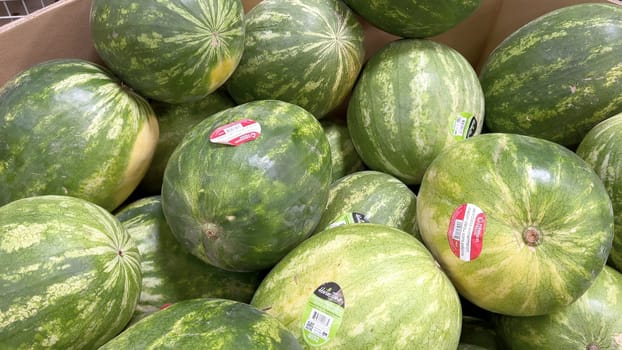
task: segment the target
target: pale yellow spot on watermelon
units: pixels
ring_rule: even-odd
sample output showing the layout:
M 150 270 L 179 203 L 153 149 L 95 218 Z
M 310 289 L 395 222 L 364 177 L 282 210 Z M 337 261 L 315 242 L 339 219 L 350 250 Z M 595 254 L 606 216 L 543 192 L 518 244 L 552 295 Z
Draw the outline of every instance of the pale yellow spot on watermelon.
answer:
M 618 346 L 622 346 L 622 333 L 615 335 L 613 339 L 614 343 Z
M 134 144 L 125 173 L 115 192 L 114 201 L 117 205 L 123 202 L 134 190 L 145 174 L 151 162 L 157 143 L 159 135 L 159 129 L 157 120 L 154 114 L 148 117 L 148 122 L 143 124 Z
M 218 65 L 209 73 L 209 81 L 210 85 L 209 90 L 211 91 L 215 90 L 223 84 L 231 75 L 237 66 L 239 61 L 238 57 L 230 57 L 220 61 Z
M 0 242 L 0 251 L 3 252 L 9 253 L 36 245 L 40 242 L 43 234 L 49 226 L 45 224 L 30 224 L 28 225 L 17 225 L 13 227 L 9 227 L 3 235 L 3 239 Z

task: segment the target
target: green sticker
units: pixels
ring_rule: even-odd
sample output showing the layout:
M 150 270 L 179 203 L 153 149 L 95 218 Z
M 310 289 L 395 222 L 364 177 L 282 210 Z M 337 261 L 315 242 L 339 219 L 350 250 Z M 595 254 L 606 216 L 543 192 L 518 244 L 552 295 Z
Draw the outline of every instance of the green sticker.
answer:
M 306 305 L 302 319 L 302 332 L 305 342 L 312 347 L 318 347 L 325 344 L 331 339 L 335 337 L 341 322 L 344 313 L 345 305 L 345 301 L 343 293 L 339 285 L 334 282 L 327 282 L 318 287 L 309 298 Z
M 354 212 L 342 215 L 333 221 L 328 227 L 329 228 L 330 228 L 347 224 L 359 223 L 363 222 L 365 223 L 369 223 L 369 222 L 365 215 L 357 212 Z
M 474 135 L 476 131 L 477 127 L 477 120 L 473 114 L 466 112 L 462 112 L 457 115 L 453 120 L 451 120 L 450 130 L 453 137 L 458 140 L 464 140 Z

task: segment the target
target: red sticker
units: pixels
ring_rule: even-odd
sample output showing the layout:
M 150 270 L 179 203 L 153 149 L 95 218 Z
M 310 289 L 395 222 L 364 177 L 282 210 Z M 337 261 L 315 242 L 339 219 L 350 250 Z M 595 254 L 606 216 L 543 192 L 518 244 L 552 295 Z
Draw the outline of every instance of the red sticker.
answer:
M 257 139 L 261 133 L 261 128 L 260 124 L 253 120 L 249 119 L 244 119 L 224 125 L 223 125 L 215 129 L 210 136 L 210 142 L 235 146 Z
M 476 259 L 480 254 L 482 250 L 486 223 L 486 217 L 483 211 L 475 205 L 467 203 L 461 205 L 455 209 L 450 220 L 447 236 L 450 247 L 453 253 L 463 261 L 470 261 Z

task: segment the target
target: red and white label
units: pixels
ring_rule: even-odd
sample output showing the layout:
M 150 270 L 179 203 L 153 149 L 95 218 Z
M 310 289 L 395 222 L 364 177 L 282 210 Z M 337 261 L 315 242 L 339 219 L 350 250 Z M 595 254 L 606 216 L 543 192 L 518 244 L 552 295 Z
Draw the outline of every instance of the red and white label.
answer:
M 242 119 L 216 128 L 210 135 L 210 142 L 235 146 L 257 139 L 261 133 L 261 125 L 252 119 Z
M 453 253 L 463 261 L 470 261 L 476 259 L 480 254 L 482 250 L 486 223 L 486 218 L 485 214 L 479 207 L 473 204 L 467 203 L 461 205 L 455 209 L 451 217 L 447 235 L 450 247 Z

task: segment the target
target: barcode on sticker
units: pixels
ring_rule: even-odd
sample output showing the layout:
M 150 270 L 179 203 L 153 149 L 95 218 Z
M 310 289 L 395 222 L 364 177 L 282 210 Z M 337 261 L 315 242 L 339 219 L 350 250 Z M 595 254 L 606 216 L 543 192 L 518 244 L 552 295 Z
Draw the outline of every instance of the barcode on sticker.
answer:
M 229 134 L 233 132 L 235 132 L 242 129 L 244 127 L 240 124 L 235 124 L 228 127 L 224 128 L 224 130 L 223 130 L 225 134 Z
M 329 334 L 330 327 L 333 321 L 332 317 L 322 312 L 312 308 L 310 315 L 305 324 L 305 329 L 322 338 L 323 339 L 327 339 Z
M 455 240 L 460 240 L 463 229 L 463 225 L 464 221 L 462 220 L 455 220 L 452 234 L 452 238 Z
M 467 120 L 467 118 L 460 116 L 455 120 L 454 124 L 453 133 L 454 136 L 462 136 L 464 133 L 465 128 Z

